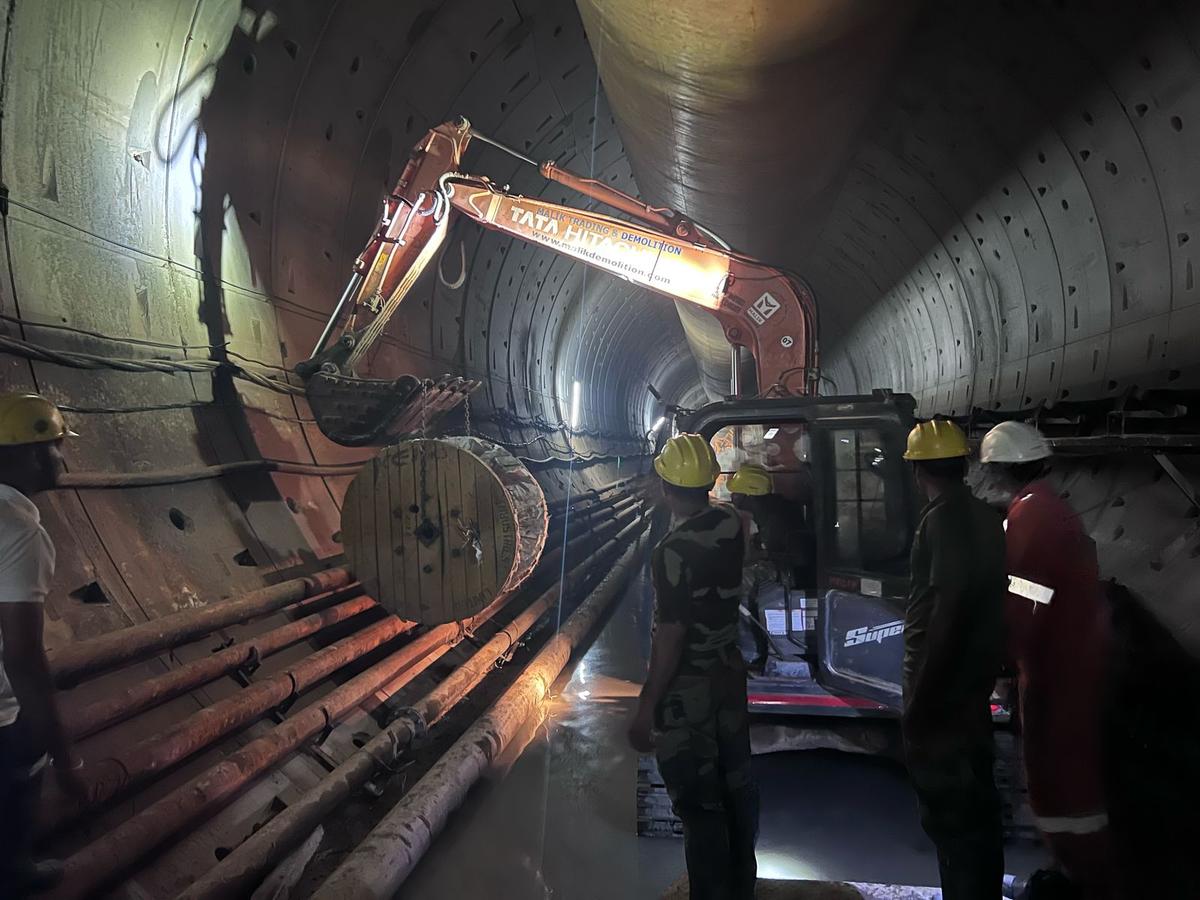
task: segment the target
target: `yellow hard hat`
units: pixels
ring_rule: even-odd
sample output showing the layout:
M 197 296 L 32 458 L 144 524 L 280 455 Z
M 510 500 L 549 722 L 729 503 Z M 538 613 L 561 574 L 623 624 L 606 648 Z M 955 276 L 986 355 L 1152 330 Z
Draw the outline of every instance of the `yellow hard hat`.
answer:
M 967 456 L 970 452 L 965 433 L 953 422 L 946 420 L 936 420 L 917 424 L 909 433 L 904 459 L 913 461 L 947 459 Z
M 773 489 L 773 483 L 771 475 L 764 467 L 754 464 L 742 465 L 728 480 L 726 486 L 730 493 L 741 494 L 751 496 L 763 496 L 771 493 Z
M 675 486 L 689 488 L 709 488 L 714 484 L 719 473 L 719 467 L 714 453 L 708 442 L 701 435 L 684 433 L 669 439 L 661 452 L 654 460 L 654 469 L 663 480 Z
M 55 441 L 75 434 L 67 428 L 61 412 L 56 405 L 39 395 L 27 393 L 0 394 L 0 445 L 11 446 Z

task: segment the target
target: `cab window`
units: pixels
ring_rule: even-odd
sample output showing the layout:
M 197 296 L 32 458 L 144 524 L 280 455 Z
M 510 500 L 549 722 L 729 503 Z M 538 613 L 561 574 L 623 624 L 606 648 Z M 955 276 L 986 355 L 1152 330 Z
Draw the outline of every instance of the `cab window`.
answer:
M 888 446 L 878 430 L 869 428 L 843 428 L 831 430 L 827 435 L 833 466 L 831 482 L 832 496 L 832 546 L 835 565 L 869 571 L 900 571 L 907 563 L 912 527 L 903 490 L 909 475 L 896 448 Z
M 751 424 L 724 427 L 715 434 L 711 441 L 721 472 L 712 493 L 715 498 L 728 501 L 731 496 L 727 486 L 728 478 L 745 464 L 757 464 L 771 473 L 774 493 L 799 504 L 807 512 L 812 496 L 812 486 L 809 430 L 803 422 L 779 426 Z

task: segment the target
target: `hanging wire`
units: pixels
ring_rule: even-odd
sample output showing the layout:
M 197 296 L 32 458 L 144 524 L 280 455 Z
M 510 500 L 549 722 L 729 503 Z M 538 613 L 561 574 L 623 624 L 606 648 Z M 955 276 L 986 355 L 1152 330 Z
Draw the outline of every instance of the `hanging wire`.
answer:
M 556 618 L 555 635 L 561 630 L 567 560 L 567 546 L 570 530 L 570 513 L 576 455 L 574 447 L 572 429 L 566 429 L 565 433 L 570 454 L 568 464 L 566 495 L 566 509 L 564 517 L 559 589 L 556 607 Z M 575 363 L 572 369 L 572 373 L 578 374 L 579 360 L 582 353 L 583 334 L 587 311 L 587 284 L 589 267 L 585 265 L 582 272 L 580 302 L 580 327 L 575 349 Z M 599 74 L 599 61 L 597 65 L 594 93 L 591 140 L 588 178 L 594 179 L 600 81 Z M 579 422 L 571 422 L 572 427 L 577 427 Z
M 576 457 L 573 440 L 575 436 L 572 429 L 564 429 L 568 446 L 572 451 L 568 459 L 567 481 L 560 566 L 559 588 L 556 609 L 555 636 L 561 631 L 567 565 L 567 552 L 571 521 L 571 503 Z M 541 824 L 540 869 L 544 870 L 547 826 L 549 811 L 549 795 L 550 773 L 553 757 L 553 744 L 548 740 L 544 771 L 543 808 Z M 594 178 L 600 82 L 599 63 L 597 58 L 594 91 L 591 141 L 589 165 L 589 178 Z M 586 321 L 587 301 L 587 279 L 589 267 L 585 265 L 583 269 L 580 300 L 580 325 L 576 348 L 576 357 L 572 372 L 577 373 L 583 338 L 583 325 Z
M 176 359 L 115 357 L 76 351 L 49 348 L 9 336 L 0 335 L 0 351 L 23 358 L 82 370 L 108 370 L 139 374 L 214 374 L 219 371 L 230 371 L 234 377 L 282 394 L 303 395 L 305 390 L 282 379 L 259 374 L 234 363 L 209 359 Z

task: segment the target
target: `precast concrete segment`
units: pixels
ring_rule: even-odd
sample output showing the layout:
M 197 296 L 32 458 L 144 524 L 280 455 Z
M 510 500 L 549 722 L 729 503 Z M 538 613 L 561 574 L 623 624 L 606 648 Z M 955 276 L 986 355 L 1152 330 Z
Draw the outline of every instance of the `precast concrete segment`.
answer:
M 868 116 L 916 3 L 779 3 L 750 0 L 656 4 L 579 0 L 578 6 L 639 187 L 648 199 L 678 210 L 709 227 L 737 249 L 770 263 L 800 269 L 796 263 L 815 241 L 835 197 L 853 141 Z M 677 303 L 678 313 L 711 401 L 729 393 L 731 356 L 721 328 L 706 313 Z
M 1191 4 L 1108 5 L 1087 16 L 1078 10 L 986 3 L 965 7 L 930 2 L 850 162 L 849 173 L 818 244 L 802 269 L 820 296 L 837 298 L 825 320 L 827 373 L 843 392 L 887 386 L 915 394 L 920 415 L 969 413 L 972 408 L 1019 409 L 1160 387 L 1194 388 L 1200 380 L 1195 347 L 1200 337 L 1196 282 L 1196 216 L 1184 200 L 1197 180 L 1196 123 L 1200 110 L 1196 33 L 1200 12 Z

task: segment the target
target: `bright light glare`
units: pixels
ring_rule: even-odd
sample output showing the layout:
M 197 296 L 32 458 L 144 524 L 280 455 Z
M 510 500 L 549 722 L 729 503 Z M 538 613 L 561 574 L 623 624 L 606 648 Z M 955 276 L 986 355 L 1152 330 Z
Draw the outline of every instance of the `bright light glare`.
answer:
M 822 873 L 818 870 L 800 860 L 781 852 L 759 849 L 756 854 L 758 866 L 758 874 L 760 878 L 778 880 L 816 880 L 822 878 Z
M 581 384 L 577 379 L 573 384 L 572 399 L 570 421 L 570 427 L 573 431 L 578 428 L 580 417 L 581 393 Z
M 773 438 L 777 435 L 779 428 L 770 428 L 764 435 L 764 440 L 769 440 Z
M 656 421 L 651 428 L 649 433 L 652 435 L 656 434 L 662 427 L 666 422 L 665 416 L 660 416 Z

